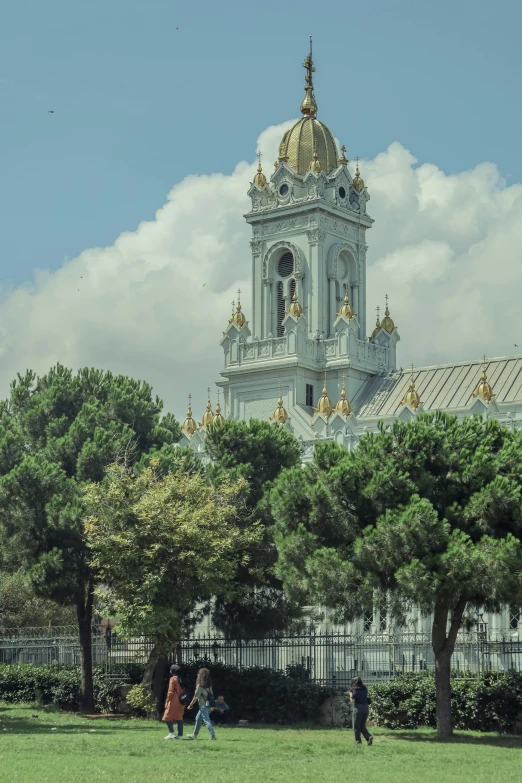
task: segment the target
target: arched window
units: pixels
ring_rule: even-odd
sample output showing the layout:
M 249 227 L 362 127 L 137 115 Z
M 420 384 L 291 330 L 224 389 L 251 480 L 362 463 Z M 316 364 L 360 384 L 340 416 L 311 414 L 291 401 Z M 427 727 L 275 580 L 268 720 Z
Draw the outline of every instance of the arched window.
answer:
M 277 271 L 280 277 L 285 278 L 289 277 L 293 273 L 294 269 L 294 258 L 292 252 L 288 250 L 284 252 L 278 262 Z

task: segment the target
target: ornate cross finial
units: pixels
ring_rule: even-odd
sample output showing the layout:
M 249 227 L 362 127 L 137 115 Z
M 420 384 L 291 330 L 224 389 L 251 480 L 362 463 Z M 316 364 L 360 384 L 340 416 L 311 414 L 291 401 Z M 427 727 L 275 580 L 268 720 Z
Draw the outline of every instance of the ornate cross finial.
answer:
M 413 381 L 414 367 L 413 361 L 410 368 L 411 370 L 411 378 Z
M 482 359 L 482 361 L 485 369 L 485 367 L 487 359 L 486 355 L 485 354 L 484 352 Z
M 192 395 L 190 392 L 188 396 L 189 404 L 189 408 L 191 407 L 191 403 Z
M 386 307 L 388 307 L 388 298 L 389 300 L 388 294 L 385 295 Z
M 208 394 L 208 398 L 210 401 L 210 396 L 211 390 L 209 386 L 207 389 Z
M 360 159 L 358 155 L 356 157 L 356 176 L 358 177 L 360 176 L 359 167 L 359 161 Z
M 238 304 L 240 304 L 240 301 L 241 289 L 238 289 L 237 293 L 238 295 Z
M 261 168 L 261 160 L 262 154 L 260 150 L 258 153 L 258 160 L 259 168 Z
M 380 306 L 378 304 L 376 308 L 377 315 L 377 319 L 379 319 L 380 310 Z
M 313 88 L 313 82 L 312 75 L 315 70 L 313 63 L 312 54 L 312 35 L 310 35 L 310 51 L 309 55 L 305 58 L 303 62 L 303 66 L 307 72 L 305 77 L 306 85 Z

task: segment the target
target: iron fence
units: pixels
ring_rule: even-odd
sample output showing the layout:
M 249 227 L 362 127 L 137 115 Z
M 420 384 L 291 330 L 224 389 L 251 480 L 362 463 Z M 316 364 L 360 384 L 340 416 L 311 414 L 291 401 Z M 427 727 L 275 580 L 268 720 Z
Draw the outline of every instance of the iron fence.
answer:
M 353 676 L 358 675 L 368 682 L 384 681 L 405 673 L 415 673 L 435 669 L 430 635 L 414 633 L 392 633 L 353 635 L 337 632 L 316 632 L 312 630 L 308 634 L 257 639 L 231 639 L 215 636 L 197 636 L 184 640 L 172 654 L 172 659 L 184 662 L 207 660 L 212 664 L 224 664 L 240 668 L 261 667 L 287 673 L 293 676 L 335 688 L 346 688 Z M 0 663 L 51 663 L 61 665 L 80 663 L 80 652 L 77 630 L 73 627 L 0 631 Z M 464 634 L 458 639 L 452 661 L 456 675 L 479 677 L 490 671 L 522 671 L 522 638 L 518 635 L 492 637 L 485 632 Z M 144 638 L 122 639 L 114 629 L 105 632 L 96 627 L 93 631 L 93 659 L 108 676 L 122 676 L 122 669 L 132 664 L 146 664 L 153 646 L 151 640 Z

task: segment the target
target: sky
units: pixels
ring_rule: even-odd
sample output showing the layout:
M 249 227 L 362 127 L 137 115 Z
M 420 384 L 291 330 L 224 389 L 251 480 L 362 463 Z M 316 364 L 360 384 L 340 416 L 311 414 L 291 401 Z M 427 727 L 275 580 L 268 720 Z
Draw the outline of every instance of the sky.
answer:
M 219 340 L 236 287 L 249 288 L 250 254 L 243 216 L 249 205 L 246 195 L 258 146 L 267 164 L 275 159 L 282 131 L 299 113 L 309 33 L 314 34 L 315 88 L 320 117 L 346 147 L 351 161 L 358 155 L 371 198 L 368 210 L 376 222 L 368 236 L 368 311 L 388 294 L 400 331 L 399 362 L 404 365 L 517 353 L 521 286 L 522 210 L 522 89 L 519 39 L 522 5 L 514 0 L 501 0 L 494 4 L 468 0 L 432 3 L 376 0 L 371 4 L 268 1 L 264 4 L 119 0 L 83 4 L 62 0 L 4 0 L 0 15 L 0 396 L 16 373 L 30 367 L 41 373 L 57 360 L 75 367 L 92 364 L 146 379 L 177 415 L 184 416 L 187 392 L 194 393 L 196 414 L 223 363 Z

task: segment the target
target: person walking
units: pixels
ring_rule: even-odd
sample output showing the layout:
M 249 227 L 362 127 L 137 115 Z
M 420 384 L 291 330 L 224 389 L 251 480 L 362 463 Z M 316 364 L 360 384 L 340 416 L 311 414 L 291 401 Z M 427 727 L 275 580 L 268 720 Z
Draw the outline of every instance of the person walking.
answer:
M 369 699 L 367 689 L 360 677 L 354 677 L 350 684 L 350 700 L 353 705 L 354 722 L 353 723 L 355 739 L 356 744 L 361 744 L 361 734 L 366 740 L 368 745 L 372 745 L 373 737 L 368 731 L 366 727 L 366 723 L 369 712 Z
M 164 738 L 168 740 L 173 739 L 180 739 L 183 735 L 183 719 L 185 707 L 180 701 L 179 697 L 184 692 L 184 687 L 179 673 L 180 667 L 174 664 L 170 669 L 171 677 L 169 681 L 169 686 L 165 704 L 165 709 L 162 721 L 167 723 L 169 734 Z M 173 721 L 177 721 L 177 737 L 174 733 Z
M 197 739 L 202 723 L 205 723 L 211 736 L 211 740 L 216 740 L 214 728 L 209 715 L 209 708 L 214 706 L 214 699 L 210 674 L 208 668 L 201 668 L 198 672 L 196 682 L 196 688 L 193 699 L 188 707 L 189 710 L 197 701 L 199 708 L 196 718 L 194 733 L 188 736 L 188 739 Z

